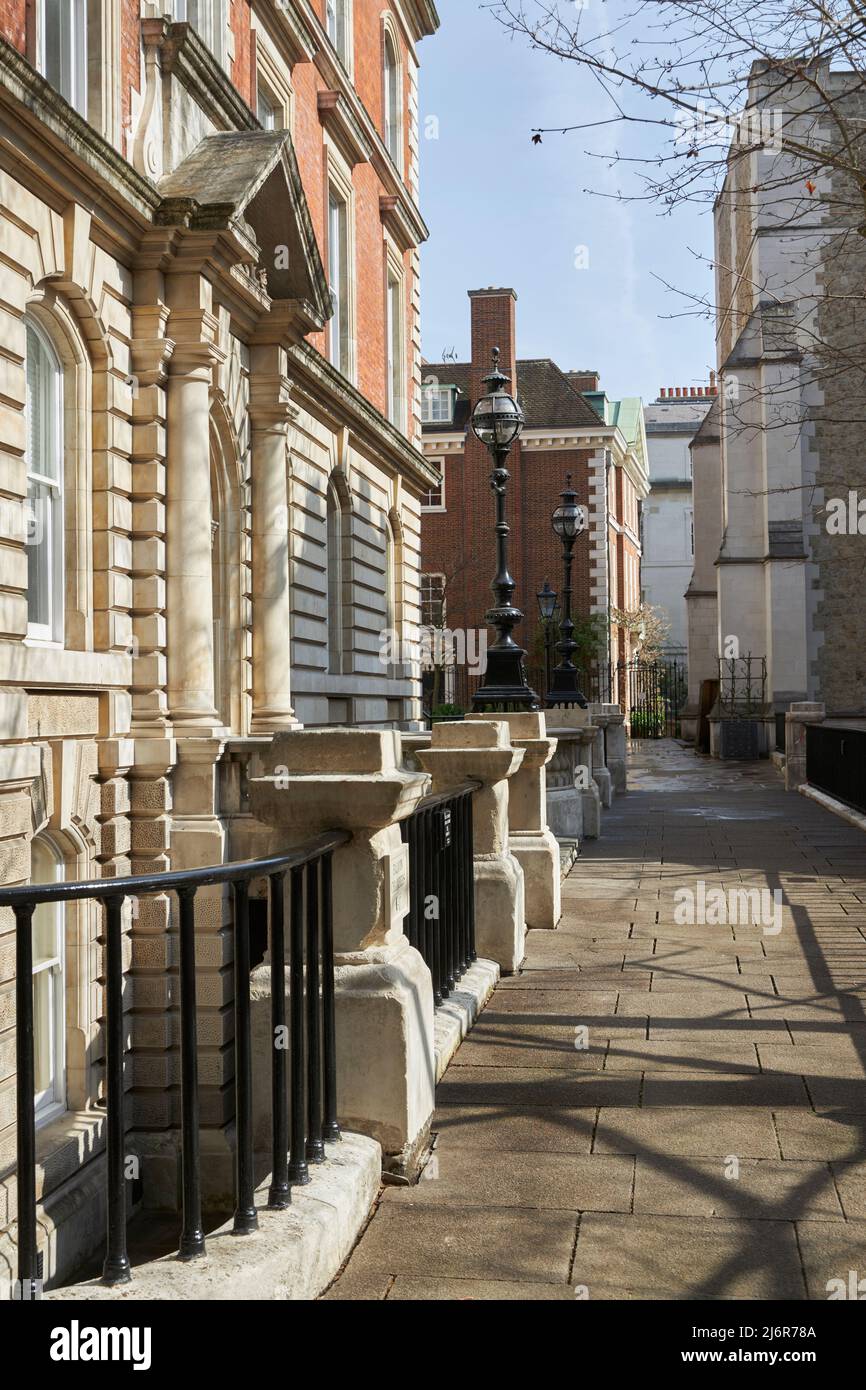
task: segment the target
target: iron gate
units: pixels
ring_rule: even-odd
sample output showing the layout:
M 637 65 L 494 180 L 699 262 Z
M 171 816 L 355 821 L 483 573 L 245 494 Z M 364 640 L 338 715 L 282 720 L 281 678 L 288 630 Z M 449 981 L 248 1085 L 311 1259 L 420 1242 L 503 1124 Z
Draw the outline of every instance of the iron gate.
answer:
M 620 700 L 624 698 L 632 738 L 648 738 L 681 737 L 681 715 L 687 700 L 687 674 L 685 664 L 675 661 L 647 664 L 621 664 L 618 669 Z

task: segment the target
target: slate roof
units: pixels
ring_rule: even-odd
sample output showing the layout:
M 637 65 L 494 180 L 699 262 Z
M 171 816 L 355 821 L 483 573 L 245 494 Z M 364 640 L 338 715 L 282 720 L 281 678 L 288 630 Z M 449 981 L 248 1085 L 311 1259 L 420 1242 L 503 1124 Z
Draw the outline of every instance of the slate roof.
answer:
M 526 427 L 530 429 L 560 429 L 574 427 L 599 427 L 599 416 L 551 359 L 517 360 L 518 397 L 526 417 Z M 471 364 L 446 362 L 441 364 L 424 363 L 421 380 L 428 381 L 434 376 L 442 386 L 458 386 L 459 392 L 454 424 L 424 424 L 424 433 L 452 433 L 466 428 L 470 411 L 469 388 Z

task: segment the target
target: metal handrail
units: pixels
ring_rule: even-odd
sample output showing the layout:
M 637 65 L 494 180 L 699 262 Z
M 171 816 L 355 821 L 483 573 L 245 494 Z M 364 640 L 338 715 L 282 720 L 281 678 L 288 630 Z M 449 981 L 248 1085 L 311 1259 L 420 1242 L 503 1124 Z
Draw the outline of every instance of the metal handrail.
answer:
M 440 793 L 430 793 L 419 800 L 413 808 L 413 814 L 423 811 L 435 809 L 449 802 L 454 798 L 465 793 L 474 793 L 482 789 L 484 783 L 477 779 L 469 779 Z
M 333 852 L 352 839 L 347 830 L 320 835 L 284 854 L 191 870 L 48 885 L 26 885 L 0 890 L 0 906 L 12 906 L 16 923 L 16 1062 L 19 1298 L 37 1297 L 40 1286 L 37 1241 L 33 947 L 33 912 L 40 903 L 92 899 L 102 903 L 106 927 L 105 1004 L 107 1220 L 103 1282 L 111 1286 L 131 1280 L 127 1249 L 124 1120 L 123 908 L 126 898 L 174 891 L 179 907 L 182 1204 L 183 1221 L 178 1258 L 188 1260 L 205 1254 L 201 1190 L 196 1006 L 195 895 L 198 888 L 227 882 L 233 889 L 235 1102 L 236 1152 L 234 1234 L 248 1235 L 257 1229 L 253 1151 L 252 1070 L 252 1028 L 250 982 L 249 883 L 267 877 L 271 954 L 271 1034 L 291 1037 L 291 1077 L 284 1048 L 272 1048 L 272 1176 L 267 1205 L 278 1210 L 290 1205 L 292 1184 L 309 1182 L 308 1163 L 324 1160 L 324 1141 L 340 1138 L 336 1114 L 336 1061 L 331 860 Z M 289 949 L 287 953 L 284 897 L 286 874 L 290 876 Z M 285 986 L 287 956 L 290 975 L 290 1020 L 287 1026 Z M 289 1101 L 292 1119 L 289 1153 Z
M 119 896 L 123 897 L 182 890 L 252 879 L 304 865 L 309 859 L 340 847 L 352 839 L 349 831 L 334 831 L 314 838 L 285 854 L 192 870 L 168 871 L 163 873 L 41 885 L 26 885 L 0 888 L 0 907 L 29 902 L 35 905 L 43 902 L 80 900 L 86 898 L 103 899 Z

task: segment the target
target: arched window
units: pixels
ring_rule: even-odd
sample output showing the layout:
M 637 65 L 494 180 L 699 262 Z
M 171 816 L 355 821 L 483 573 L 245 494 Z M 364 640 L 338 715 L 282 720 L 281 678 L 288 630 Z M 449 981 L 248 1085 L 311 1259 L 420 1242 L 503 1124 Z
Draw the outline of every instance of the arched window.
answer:
M 38 0 L 37 68 L 55 89 L 82 115 L 87 116 L 88 74 L 88 31 L 87 0 Z
M 384 130 L 386 147 L 393 161 L 398 167 L 402 167 L 401 130 L 400 69 L 395 41 L 391 33 L 386 30 L 384 38 Z
M 35 1102 L 37 1122 L 45 1122 L 64 1109 L 66 1096 L 65 945 L 65 911 L 63 903 L 43 903 L 36 907 L 32 919 L 33 953 Z M 50 840 L 40 835 L 31 842 L 31 883 L 44 885 L 63 879 L 63 859 Z
M 63 370 L 50 341 L 32 319 L 26 319 L 26 456 L 27 482 L 28 636 L 43 641 L 62 642 L 64 633 L 63 503 L 64 499 L 63 461 Z

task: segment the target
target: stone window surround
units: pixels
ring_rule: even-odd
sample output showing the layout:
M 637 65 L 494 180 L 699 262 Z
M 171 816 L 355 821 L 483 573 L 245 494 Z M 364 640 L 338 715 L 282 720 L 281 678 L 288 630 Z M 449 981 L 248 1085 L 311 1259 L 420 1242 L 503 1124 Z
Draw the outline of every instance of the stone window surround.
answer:
M 262 87 L 278 118 L 278 128 L 287 129 L 294 137 L 294 93 L 286 65 L 280 61 L 267 34 L 261 27 L 254 24 L 254 34 L 257 82 Z
M 64 618 L 62 639 L 51 640 L 27 635 L 26 646 L 93 650 L 93 600 L 92 449 L 93 377 L 92 364 L 78 325 L 71 311 L 51 288 L 43 286 L 28 300 L 25 312 L 48 340 L 59 361 L 63 377 L 63 531 Z
M 404 433 L 407 427 L 408 385 L 408 365 L 406 349 L 406 272 L 402 256 L 386 234 L 385 239 L 385 258 L 384 273 L 386 336 L 386 372 L 389 378 L 386 384 L 387 418 Z M 388 367 L 391 357 L 392 344 L 388 340 L 388 330 L 391 325 L 388 304 L 392 280 L 397 286 L 398 311 L 395 355 L 397 359 L 395 374 L 403 384 L 402 398 L 397 401 L 392 400 L 393 382 Z
M 329 201 L 332 192 L 346 204 L 346 227 L 347 241 L 346 254 L 347 274 L 348 366 L 347 379 L 354 385 L 357 380 L 357 345 L 356 272 L 355 193 L 350 169 L 326 134 L 325 143 L 325 183 L 324 192 L 326 219 L 329 226 Z M 326 261 L 330 260 L 330 247 L 326 251 Z
M 112 146 L 119 147 L 121 131 L 120 48 L 120 18 L 117 5 L 108 0 L 86 0 L 87 52 L 86 56 L 87 108 L 85 118 Z M 44 72 L 44 44 L 45 0 L 27 6 L 26 35 L 26 58 L 38 72 Z
M 393 15 L 387 10 L 382 16 L 381 44 L 382 60 L 382 130 L 385 147 L 402 180 L 404 176 L 405 159 L 404 154 L 405 133 L 404 116 L 404 70 L 399 39 Z M 389 99 L 388 93 L 389 71 L 388 51 L 389 43 L 393 55 L 397 98 L 397 108 L 394 117 L 396 124 L 395 138 L 396 152 L 392 149 L 388 127 Z

